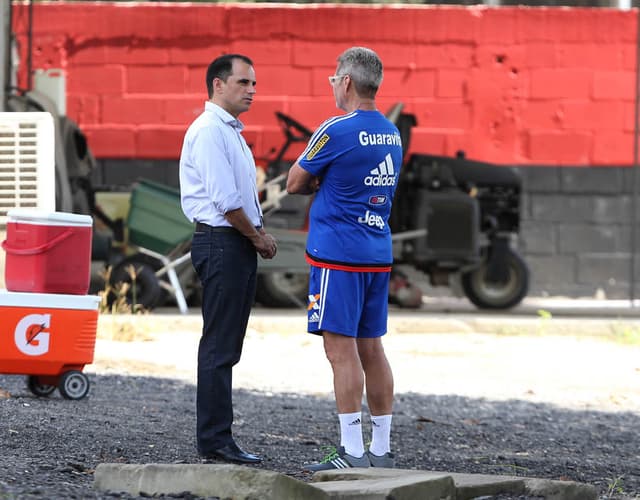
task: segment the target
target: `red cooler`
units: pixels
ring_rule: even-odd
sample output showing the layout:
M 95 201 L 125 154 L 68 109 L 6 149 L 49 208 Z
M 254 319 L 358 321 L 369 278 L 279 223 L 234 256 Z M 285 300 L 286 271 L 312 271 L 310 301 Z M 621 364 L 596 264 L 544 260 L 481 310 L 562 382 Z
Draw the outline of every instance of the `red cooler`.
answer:
M 23 209 L 14 209 L 7 212 L 7 236 L 1 247 L 6 251 L 5 280 L 8 291 L 59 294 L 84 295 L 88 292 L 90 282 L 91 264 L 92 218 L 88 216 L 61 212 L 47 212 Z

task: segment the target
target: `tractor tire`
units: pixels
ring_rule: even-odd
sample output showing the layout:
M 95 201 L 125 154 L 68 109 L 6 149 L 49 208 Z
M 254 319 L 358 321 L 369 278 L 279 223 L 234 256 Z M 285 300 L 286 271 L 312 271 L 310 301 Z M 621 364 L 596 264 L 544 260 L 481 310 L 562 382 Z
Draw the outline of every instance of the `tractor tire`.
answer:
M 487 278 L 487 264 L 486 260 L 478 267 L 462 275 L 461 281 L 463 290 L 468 299 L 476 306 L 481 309 L 507 309 L 515 306 L 521 302 L 528 292 L 529 282 L 529 271 L 524 259 L 509 248 L 506 255 L 506 262 L 508 270 L 508 279 L 503 283 L 490 282 Z

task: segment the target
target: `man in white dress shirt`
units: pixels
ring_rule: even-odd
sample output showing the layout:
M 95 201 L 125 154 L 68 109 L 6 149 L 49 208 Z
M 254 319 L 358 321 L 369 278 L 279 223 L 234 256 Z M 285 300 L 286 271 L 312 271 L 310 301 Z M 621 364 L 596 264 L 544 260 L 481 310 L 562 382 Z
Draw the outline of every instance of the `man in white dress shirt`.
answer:
M 252 154 L 241 133 L 243 125 L 237 117 L 249 109 L 255 93 L 256 79 L 252 61 L 244 55 L 230 54 L 216 58 L 208 67 L 206 77 L 208 96 L 204 111 L 190 126 L 185 136 L 180 161 L 180 180 L 182 209 L 189 220 L 196 223 L 191 250 L 191 259 L 203 287 L 202 313 L 203 329 L 198 352 L 197 402 L 197 427 L 196 432 L 198 452 L 204 458 L 219 458 L 226 461 L 257 464 L 262 458 L 243 450 L 236 444 L 231 429 L 233 418 L 232 393 L 232 367 L 239 361 L 249 316 L 255 297 L 258 253 L 267 260 L 273 258 L 277 250 L 276 240 L 263 229 L 261 210 L 256 187 L 256 168 Z

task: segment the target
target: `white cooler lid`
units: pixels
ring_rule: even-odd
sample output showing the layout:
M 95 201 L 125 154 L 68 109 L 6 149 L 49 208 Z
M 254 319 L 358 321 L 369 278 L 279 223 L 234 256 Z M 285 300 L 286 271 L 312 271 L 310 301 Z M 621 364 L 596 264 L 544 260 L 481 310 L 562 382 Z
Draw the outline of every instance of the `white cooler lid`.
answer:
M 93 220 L 91 216 L 61 212 L 53 212 L 31 209 L 12 209 L 7 212 L 7 220 L 8 222 L 57 226 L 92 226 Z
M 98 295 L 93 295 L 48 294 L 44 293 L 16 292 L 10 292 L 6 290 L 0 290 L 0 306 L 39 308 L 67 309 L 84 310 L 97 310 L 101 299 Z

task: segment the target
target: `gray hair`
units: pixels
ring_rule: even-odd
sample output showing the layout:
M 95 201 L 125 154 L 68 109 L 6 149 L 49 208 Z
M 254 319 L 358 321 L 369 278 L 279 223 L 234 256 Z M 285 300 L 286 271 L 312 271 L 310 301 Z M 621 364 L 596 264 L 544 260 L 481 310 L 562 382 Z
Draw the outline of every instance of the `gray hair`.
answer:
M 337 59 L 338 63 L 337 75 L 348 74 L 353 82 L 358 95 L 363 97 L 374 98 L 383 78 L 383 68 L 382 63 L 378 55 L 371 49 L 364 47 L 351 47 L 343 52 Z

